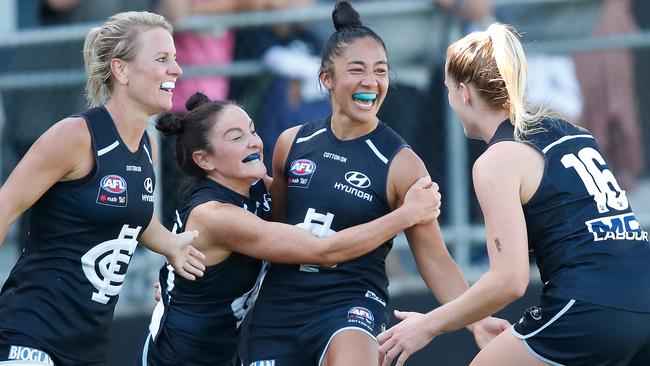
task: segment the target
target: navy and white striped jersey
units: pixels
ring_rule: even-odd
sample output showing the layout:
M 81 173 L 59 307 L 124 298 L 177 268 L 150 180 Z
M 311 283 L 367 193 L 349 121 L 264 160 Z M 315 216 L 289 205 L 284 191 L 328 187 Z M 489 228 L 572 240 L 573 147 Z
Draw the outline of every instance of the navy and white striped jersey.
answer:
M 375 130 L 364 136 L 343 142 L 332 133 L 330 117 L 303 125 L 298 132 L 287 157 L 284 170 L 288 188 L 286 205 L 287 211 L 286 223 L 298 226 L 320 237 L 326 237 L 346 228 L 369 222 L 390 212 L 387 194 L 388 171 L 392 160 L 401 149 L 407 146 L 404 140 L 386 125 L 380 122 Z M 385 305 L 388 300 L 388 281 L 385 269 L 385 259 L 392 246 L 392 239 L 362 257 L 327 268 L 306 263 L 301 265 L 272 265 L 266 279 L 255 308 L 252 320 L 252 325 L 288 327 L 307 323 L 321 314 L 324 308 L 359 298 L 369 297 Z
M 56 364 L 69 365 L 102 363 L 107 359 L 108 345 L 108 332 L 127 268 L 137 244 L 138 237 L 146 228 L 152 218 L 155 177 L 150 154 L 151 147 L 148 135 L 144 133 L 137 152 L 131 152 L 121 139 L 111 117 L 105 108 L 97 107 L 78 114 L 86 120 L 95 153 L 95 167 L 85 178 L 54 184 L 32 207 L 29 238 L 22 254 L 3 287 L 0 297 L 0 329 L 14 333 L 17 344 L 41 349 L 52 355 Z
M 525 141 L 544 155 L 546 162 L 545 171 L 538 189 L 528 203 L 523 206 L 527 227 L 530 247 L 534 253 L 547 294 L 566 299 L 574 299 L 598 305 L 638 312 L 650 312 L 650 245 L 648 241 L 648 233 L 641 228 L 626 197 L 626 192 L 621 189 L 592 135 L 586 130 L 561 120 L 546 119 L 541 122 L 542 132 L 529 134 Z M 513 139 L 513 127 L 509 120 L 499 126 L 489 145 Z
M 241 322 L 254 302 L 266 272 L 266 262 L 233 252 L 228 258 L 218 264 L 207 267 L 203 276 L 192 282 L 174 274 L 173 268 L 168 263 L 160 269 L 160 280 L 163 299 L 158 305 L 153 315 L 150 330 L 153 340 L 148 347 L 148 352 L 157 352 L 156 358 L 168 360 L 166 364 L 218 365 L 225 364 L 235 356 L 238 348 Z M 214 201 L 231 204 L 247 210 L 267 221 L 270 210 L 270 198 L 262 179 L 251 186 L 249 198 L 231 190 L 209 178 L 200 178 L 194 185 L 177 212 L 175 231 L 183 232 L 191 210 L 204 203 Z M 155 344 L 162 333 L 173 346 L 169 347 Z

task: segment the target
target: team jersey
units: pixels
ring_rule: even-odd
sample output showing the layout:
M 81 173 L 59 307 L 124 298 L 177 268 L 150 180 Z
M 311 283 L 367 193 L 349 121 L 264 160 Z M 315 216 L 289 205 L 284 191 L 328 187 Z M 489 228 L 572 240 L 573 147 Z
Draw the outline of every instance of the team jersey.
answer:
M 254 302 L 266 272 L 266 262 L 251 258 L 233 251 L 228 258 L 218 264 L 207 267 L 204 276 L 191 281 L 175 275 L 173 268 L 168 264 L 160 269 L 160 280 L 163 296 L 154 313 L 150 327 L 153 342 L 149 346 L 150 352 L 161 352 L 155 349 L 158 336 L 163 332 L 175 351 L 165 356 L 166 360 L 176 360 L 177 364 L 208 365 L 219 365 L 224 364 L 235 356 L 238 348 L 241 322 Z M 204 203 L 214 201 L 231 204 L 247 210 L 267 221 L 270 210 L 270 198 L 262 179 L 252 185 L 249 198 L 233 191 L 209 178 L 201 178 L 194 185 L 177 212 L 174 230 L 183 231 L 191 210 Z
M 629 311 L 650 312 L 650 246 L 648 240 L 648 233 L 641 228 L 626 197 L 626 192 L 621 189 L 592 135 L 586 130 L 561 120 L 544 119 L 541 124 L 541 132 L 529 134 L 524 141 L 542 153 L 545 159 L 545 170 L 538 189 L 528 203 L 523 206 L 527 226 L 529 245 L 535 256 L 547 294 L 565 299 L 575 299 L 590 303 Z M 512 141 L 514 129 L 509 120 L 500 125 L 489 145 L 504 141 Z
M 91 137 L 95 160 L 94 169 L 85 177 L 78 180 L 56 183 L 32 206 L 29 237 L 22 254 L 3 287 L 0 297 L 0 329 L 14 333 L 19 344 L 41 349 L 52 355 L 56 364 L 72 365 L 101 363 L 107 359 L 109 327 L 128 266 L 140 235 L 145 230 L 153 215 L 153 195 L 155 179 L 150 152 L 151 147 L 148 135 L 144 133 L 137 152 L 131 152 L 121 139 L 111 117 L 105 108 L 97 107 L 75 116 L 85 118 Z
M 395 155 L 403 148 L 407 146 L 404 140 L 385 124 L 381 123 L 370 134 L 351 140 L 341 141 L 332 133 L 330 117 L 303 125 L 295 137 L 285 163 L 284 173 L 287 180 L 286 223 L 300 227 L 319 237 L 326 237 L 346 228 L 369 222 L 390 212 L 386 191 L 389 167 Z M 392 239 L 360 258 L 330 267 L 317 266 L 307 263 L 299 265 L 286 265 L 272 264 L 253 313 L 252 324 L 263 326 L 277 325 L 287 327 L 304 324 L 319 316 L 325 308 L 331 308 L 356 298 L 368 297 L 385 305 L 388 300 L 388 281 L 385 269 L 385 259 L 392 246 Z

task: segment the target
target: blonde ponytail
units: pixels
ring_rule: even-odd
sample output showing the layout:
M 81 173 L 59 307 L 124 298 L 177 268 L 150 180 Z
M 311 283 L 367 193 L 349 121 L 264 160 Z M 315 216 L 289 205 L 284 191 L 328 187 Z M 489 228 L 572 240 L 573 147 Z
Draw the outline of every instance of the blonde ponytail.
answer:
M 511 26 L 498 23 L 494 23 L 488 27 L 486 31 L 492 41 L 493 49 L 493 56 L 500 74 L 505 84 L 508 95 L 510 116 L 511 121 L 514 126 L 516 139 L 520 141 L 528 134 L 539 130 L 538 126 L 540 121 L 545 116 L 545 111 L 541 109 L 534 113 L 532 113 L 525 97 L 527 73 L 528 68 L 524 51 L 519 39 L 519 33 Z
M 508 109 L 510 119 L 515 128 L 515 139 L 521 141 L 529 134 L 540 131 L 539 122 L 548 115 L 547 111 L 541 107 L 536 113 L 532 113 L 525 97 L 527 70 L 526 58 L 516 30 L 510 26 L 494 22 L 485 32 L 475 32 L 450 45 L 447 51 L 447 72 L 455 81 L 473 84 L 483 99 L 491 106 L 498 109 Z

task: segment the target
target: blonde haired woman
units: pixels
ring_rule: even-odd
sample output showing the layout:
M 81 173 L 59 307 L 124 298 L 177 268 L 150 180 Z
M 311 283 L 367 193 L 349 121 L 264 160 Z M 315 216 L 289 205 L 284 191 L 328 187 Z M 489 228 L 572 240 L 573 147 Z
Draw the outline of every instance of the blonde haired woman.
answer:
M 150 116 L 171 109 L 172 87 L 182 71 L 176 62 L 171 26 L 162 16 L 145 12 L 129 12 L 113 15 L 102 26 L 89 31 L 84 48 L 88 99 L 92 108 L 58 122 L 38 139 L 0 190 L 0 241 L 4 240 L 8 226 L 20 214 L 31 206 L 30 235 L 21 257 L 13 269 L 0 294 L 0 365 L 97 365 L 106 363 L 108 347 L 108 331 L 129 262 L 138 242 L 167 257 L 179 275 L 192 279 L 201 275 L 204 267 L 200 262 L 204 255 L 188 245 L 197 233 L 190 232 L 175 236 L 165 229 L 153 215 L 154 166 L 156 157 L 156 147 L 145 131 Z
M 538 306 L 531 307 L 511 329 L 495 338 L 475 358 L 471 365 L 523 366 L 562 365 L 650 365 L 650 247 L 647 232 L 642 229 L 592 135 L 587 131 L 570 123 L 527 111 L 524 96 L 527 67 L 522 47 L 514 29 L 494 23 L 486 31 L 473 33 L 450 45 L 447 52 L 446 77 L 450 105 L 460 119 L 467 137 L 488 142 L 488 149 L 476 162 L 473 168 L 474 186 L 485 217 L 490 270 L 462 296 L 426 314 L 397 312 L 396 316 L 404 321 L 380 335 L 381 351 L 386 353 L 385 365 L 397 358 L 397 365 L 403 365 L 407 358 L 440 334 L 457 329 L 496 312 L 523 294 L 529 282 L 528 250 L 533 250 L 544 286 Z

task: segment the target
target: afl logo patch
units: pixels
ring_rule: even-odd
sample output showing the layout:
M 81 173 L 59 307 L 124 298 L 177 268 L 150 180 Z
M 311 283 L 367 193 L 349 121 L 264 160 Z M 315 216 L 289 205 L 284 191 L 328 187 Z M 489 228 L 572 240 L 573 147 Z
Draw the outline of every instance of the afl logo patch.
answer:
M 290 166 L 289 175 L 287 179 L 287 183 L 288 187 L 306 188 L 308 187 L 312 177 L 316 170 L 316 165 L 313 161 L 306 159 L 299 159 L 293 161 Z
M 371 182 L 369 178 L 364 174 L 359 172 L 354 171 L 350 171 L 345 174 L 345 178 L 348 183 L 355 187 L 360 188 L 366 188 L 370 186 Z
M 103 177 L 100 183 L 100 187 L 104 190 L 110 193 L 114 194 L 118 194 L 122 193 L 126 191 L 127 187 L 126 181 L 121 177 L 117 175 L 108 175 Z
M 347 319 L 348 319 L 348 323 L 352 323 L 364 326 L 365 327 L 372 331 L 374 327 L 374 317 L 372 312 L 366 308 L 357 306 L 352 308 L 348 310 Z
M 118 175 L 111 174 L 105 176 L 100 180 L 98 194 L 96 199 L 96 203 L 109 206 L 118 207 L 127 207 L 127 183 L 125 179 Z
M 313 161 L 306 159 L 300 159 L 292 162 L 291 165 L 290 171 L 293 175 L 302 176 L 310 175 L 314 173 L 316 169 L 316 165 Z

